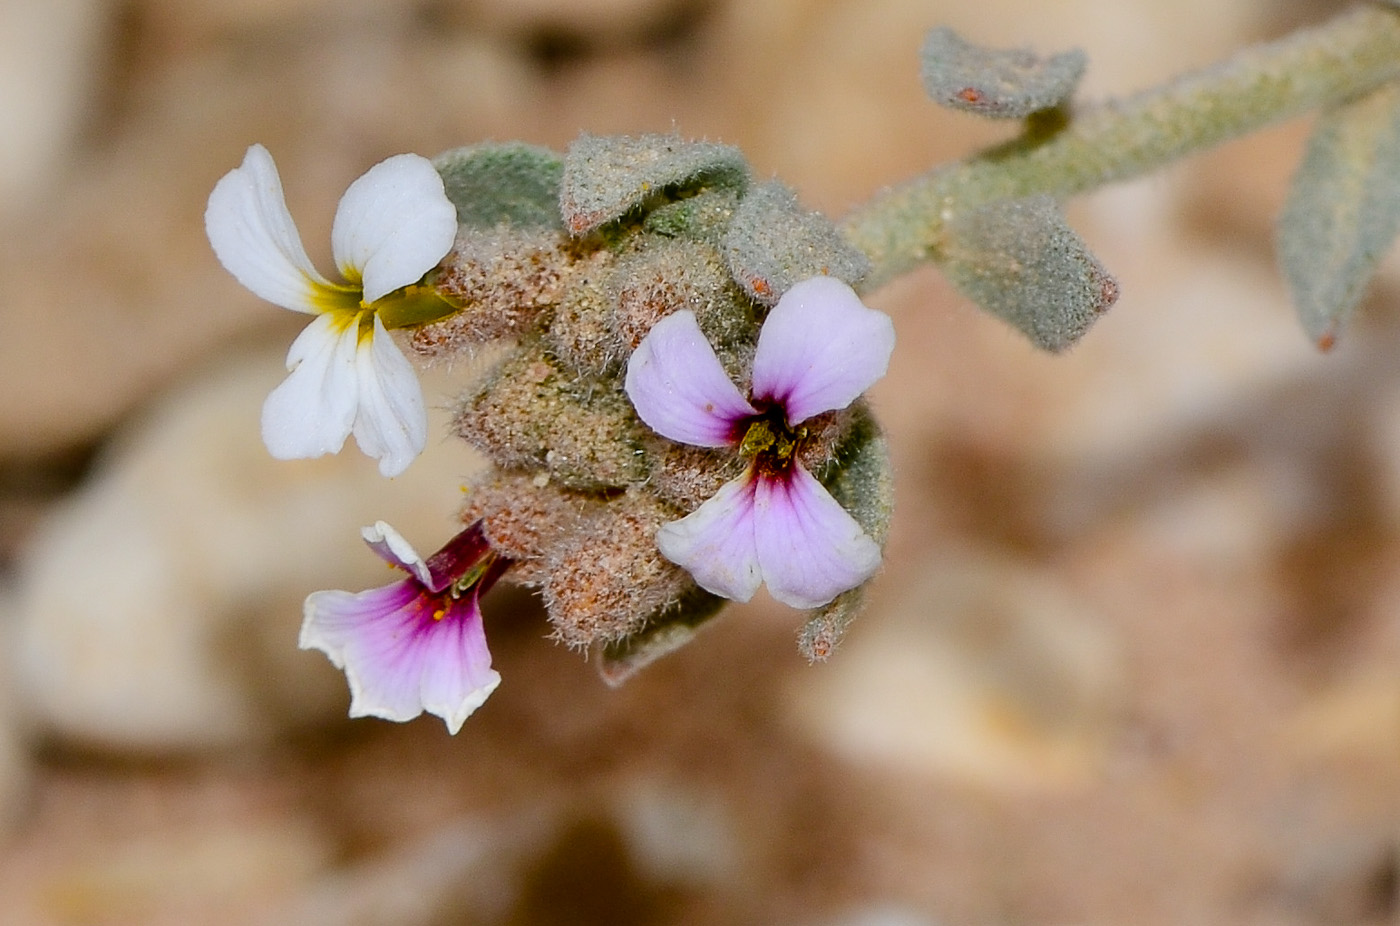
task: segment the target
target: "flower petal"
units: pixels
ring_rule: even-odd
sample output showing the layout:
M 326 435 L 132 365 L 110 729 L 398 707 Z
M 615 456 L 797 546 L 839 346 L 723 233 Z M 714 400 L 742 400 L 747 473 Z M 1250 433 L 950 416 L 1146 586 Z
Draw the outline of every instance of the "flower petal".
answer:
M 217 183 L 208 200 L 205 216 L 206 234 L 219 261 L 243 285 L 258 296 L 281 307 L 311 313 L 318 311 L 314 300 L 318 289 L 332 285 L 316 271 L 305 251 L 295 225 L 286 206 L 281 181 L 271 156 L 262 145 L 251 145 L 241 166 L 229 172 Z
M 656 432 L 674 441 L 704 447 L 727 447 L 734 442 L 733 427 L 738 420 L 757 413 L 726 374 L 709 342 L 705 339 L 692 312 L 683 309 L 662 319 L 653 326 L 629 360 L 624 387 L 640 418 Z
M 390 525 L 383 521 L 376 521 L 374 525 L 362 529 L 361 534 L 367 545 L 386 562 L 411 573 L 424 587 L 432 586 L 432 578 L 425 560 L 417 553 L 409 542 Z M 440 591 L 441 587 L 433 590 Z
M 315 318 L 294 341 L 288 353 L 287 364 L 292 373 L 268 397 L 262 410 L 262 436 L 271 456 L 280 459 L 310 458 L 339 451 L 351 430 L 359 403 L 356 379 L 357 322 L 347 323 L 340 313 L 326 313 Z
M 658 549 L 668 559 L 687 570 L 701 587 L 714 594 L 741 602 L 750 600 L 762 581 L 755 539 L 755 481 L 750 472 L 722 486 L 714 495 L 688 516 L 664 525 L 658 530 L 655 540 Z
M 755 481 L 755 541 L 764 580 L 772 597 L 794 608 L 809 609 L 823 605 L 844 591 L 862 584 L 879 568 L 882 551 L 853 518 L 801 464 L 794 464 L 785 478 L 761 478 Z
M 345 670 L 352 694 L 350 717 L 375 716 L 394 721 L 408 721 L 426 710 L 443 718 L 452 734 L 457 732 L 468 715 L 481 705 L 500 682 L 500 675 L 492 669 L 476 593 L 457 599 L 428 594 L 412 579 L 357 594 L 337 590 L 317 592 L 307 598 L 299 646 L 323 650 L 336 666 Z
M 846 407 L 885 374 L 895 341 L 893 323 L 886 314 L 865 306 L 849 286 L 833 277 L 817 276 L 797 283 L 783 295 L 768 316 L 761 331 L 754 362 L 752 397 L 784 405 L 789 424 L 796 424 L 822 412 Z
M 416 282 L 445 256 L 451 248 L 457 231 L 456 209 L 446 195 L 442 179 L 429 160 L 415 154 L 400 154 L 379 163 L 350 185 L 340 202 L 332 229 L 332 248 L 335 259 L 345 279 L 362 283 L 365 304 L 373 303 L 392 291 Z
M 358 446 L 368 456 L 378 459 L 381 474 L 390 477 L 400 475 L 423 450 L 427 437 L 427 418 L 421 389 L 414 370 L 376 315 L 373 320 L 373 334 L 359 341 L 355 357 L 358 403 L 353 429 Z
M 432 641 L 433 657 L 424 660 L 420 689 L 423 709 L 444 719 L 450 733 L 457 733 L 466 719 L 484 702 L 500 683 L 500 675 L 490 667 L 492 658 L 487 645 L 478 595 L 475 589 L 471 594 L 451 601 L 448 615 L 438 622 L 437 639 Z

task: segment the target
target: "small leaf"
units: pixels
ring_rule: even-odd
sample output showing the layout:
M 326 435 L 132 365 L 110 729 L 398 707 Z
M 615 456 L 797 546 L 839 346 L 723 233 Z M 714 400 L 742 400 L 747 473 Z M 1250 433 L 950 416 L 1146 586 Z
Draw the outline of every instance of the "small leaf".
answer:
M 515 142 L 502 144 L 486 143 L 449 150 L 434 158 L 434 165 L 443 179 L 447 197 L 456 205 L 459 225 L 488 229 L 504 223 L 523 228 L 563 229 L 557 201 L 564 164 L 558 154 L 546 148 Z
M 1043 59 L 1028 49 L 999 50 L 987 49 L 968 43 L 949 28 L 937 28 L 928 32 L 921 50 L 921 73 L 926 90 L 933 100 L 943 106 L 994 118 L 1020 118 L 1064 103 L 1073 92 L 1086 67 L 1087 57 L 1078 48 Z
M 837 454 L 837 460 L 823 482 L 832 494 L 852 515 L 865 532 L 883 548 L 888 538 L 890 521 L 893 510 L 893 478 L 887 442 L 868 406 L 862 400 L 855 408 L 857 415 L 851 430 Z M 825 662 L 839 644 L 848 627 L 863 607 L 867 583 L 840 594 L 833 601 L 811 613 L 799 636 L 798 650 L 811 662 Z
M 831 602 L 814 612 L 804 625 L 799 635 L 798 646 L 799 652 L 811 663 L 826 662 L 841 642 L 849 626 L 864 607 L 865 584 L 842 593 Z
M 619 687 L 642 669 L 690 642 L 702 626 L 719 613 L 729 601 L 697 588 L 654 618 L 640 631 L 621 640 L 602 647 L 598 666 L 600 676 L 610 687 Z
M 1309 336 L 1324 350 L 1332 346 L 1340 330 L 1359 303 L 1376 266 L 1400 231 L 1400 84 L 1391 84 L 1319 117 L 1278 225 L 1277 254 L 1303 325 Z
M 648 201 L 673 189 L 710 183 L 741 188 L 747 184 L 748 168 L 740 150 L 731 146 L 706 142 L 688 142 L 675 135 L 599 136 L 584 134 L 571 144 L 565 157 L 559 204 L 569 231 L 578 236 L 619 218 Z
M 835 224 L 821 214 L 803 209 L 792 190 L 780 182 L 772 181 L 755 186 L 741 200 L 727 232 L 724 245 L 726 260 L 734 279 L 758 302 L 771 306 L 796 282 L 818 275 L 831 275 L 853 286 L 867 273 L 870 265 L 865 255 L 847 242 Z
M 958 290 L 987 311 L 1016 326 L 1040 348 L 1057 353 L 1075 343 L 1118 298 L 1118 285 L 1066 221 L 1055 199 L 1047 195 L 991 203 L 955 217 L 945 225 L 946 239 L 938 262 Z

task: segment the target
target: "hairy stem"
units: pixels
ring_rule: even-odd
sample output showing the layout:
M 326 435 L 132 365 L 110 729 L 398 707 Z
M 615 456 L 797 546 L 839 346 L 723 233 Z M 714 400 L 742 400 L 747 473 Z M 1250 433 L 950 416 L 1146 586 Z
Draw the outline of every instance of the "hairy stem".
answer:
M 1041 193 L 1064 197 L 1147 172 L 1175 160 L 1319 106 L 1339 103 L 1400 76 L 1400 11 L 1369 4 L 1340 15 L 1327 23 L 1242 51 L 1224 62 L 1130 97 L 1074 112 L 1063 125 L 1048 133 L 1031 128 L 1023 137 L 929 172 L 881 194 L 848 216 L 842 226 L 849 239 L 869 256 L 874 267 L 861 288 L 870 290 L 938 255 L 943 226 L 957 211 L 995 201 Z

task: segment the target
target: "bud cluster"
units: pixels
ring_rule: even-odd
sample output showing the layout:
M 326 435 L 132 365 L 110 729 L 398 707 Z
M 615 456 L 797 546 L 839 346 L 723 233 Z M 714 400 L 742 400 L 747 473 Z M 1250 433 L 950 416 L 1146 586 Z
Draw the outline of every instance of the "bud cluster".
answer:
M 748 382 L 761 324 L 782 293 L 799 280 L 826 274 L 853 284 L 866 270 L 865 260 L 826 218 L 801 209 L 790 189 L 776 182 L 754 183 L 738 150 L 727 146 L 656 136 L 582 138 L 563 156 L 524 144 L 482 145 L 446 152 L 434 161 L 459 212 L 455 246 L 429 281 L 457 311 L 413 330 L 410 345 L 425 360 L 449 359 L 493 347 L 501 359 L 456 402 L 454 432 L 495 464 L 469 491 L 462 519 L 481 522 L 493 547 L 514 562 L 514 579 L 540 590 L 557 639 L 577 648 L 601 648 L 604 677 L 616 682 L 661 653 L 675 648 L 724 603 L 659 552 L 654 538 L 660 526 L 684 517 L 745 469 L 740 453 L 679 444 L 655 433 L 639 419 L 623 386 L 629 357 L 660 319 L 688 309 L 732 381 Z M 800 460 L 850 511 L 867 533 L 883 543 L 889 511 L 889 481 L 883 440 L 862 401 L 805 421 Z M 835 639 L 829 632 L 823 645 L 803 645 L 809 657 L 823 658 Z M 831 603 L 844 614 L 852 606 L 849 593 Z M 831 626 L 833 618 L 824 608 L 813 619 Z

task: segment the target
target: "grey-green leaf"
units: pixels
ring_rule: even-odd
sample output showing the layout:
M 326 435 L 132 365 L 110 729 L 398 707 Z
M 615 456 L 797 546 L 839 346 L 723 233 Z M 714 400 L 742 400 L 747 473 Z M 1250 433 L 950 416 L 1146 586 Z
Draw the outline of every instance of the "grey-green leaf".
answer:
M 703 625 L 716 616 L 729 601 L 697 588 L 659 615 L 655 616 L 639 631 L 621 640 L 602 647 L 598 665 L 599 674 L 609 686 L 618 687 L 648 665 L 688 644 Z
M 563 229 L 558 206 L 560 184 L 563 172 L 563 161 L 557 153 L 546 148 L 516 142 L 506 143 L 486 143 L 449 150 L 437 156 L 433 162 L 443 179 L 447 197 L 456 205 L 459 225 L 488 229 L 504 223 L 520 228 Z
M 888 444 L 867 405 L 862 401 L 855 408 L 857 415 L 850 433 L 839 450 L 836 463 L 823 481 L 833 496 L 852 516 L 866 533 L 883 548 L 887 540 L 893 508 L 893 480 Z M 799 651 L 811 662 L 825 662 L 839 644 L 847 628 L 863 607 L 866 586 L 862 585 L 838 595 L 833 601 L 811 613 L 799 636 Z
M 1020 118 L 1064 103 L 1073 92 L 1086 67 L 1087 59 L 1083 51 L 1076 49 L 1043 58 L 1028 49 L 1003 50 L 982 48 L 965 41 L 952 30 L 945 27 L 930 30 L 921 49 L 921 72 L 926 91 L 940 105 L 993 118 Z
M 1304 328 L 1321 349 L 1329 349 L 1364 294 L 1375 267 L 1400 232 L 1400 84 L 1391 84 L 1319 117 L 1278 225 L 1277 246 L 1278 258 Z
M 987 311 L 1014 325 L 1040 348 L 1058 353 L 1076 342 L 1117 299 L 1119 286 L 1066 221 L 1056 201 L 1046 194 L 1031 197 L 992 203 L 953 217 L 945 226 L 946 238 L 936 260 L 959 291 Z
M 868 272 L 870 264 L 866 256 L 847 241 L 835 224 L 821 214 L 803 210 L 792 190 L 777 180 L 753 186 L 740 202 L 727 231 L 724 244 L 726 260 L 734 278 L 754 300 L 772 306 L 793 284 L 816 275 L 831 275 L 853 286 Z
M 676 135 L 600 136 L 584 134 L 571 144 L 565 157 L 559 205 L 569 232 L 581 235 L 619 218 L 657 196 L 680 187 L 711 184 L 743 188 L 748 182 L 748 166 L 741 152 L 732 146 L 707 142 L 687 142 Z

